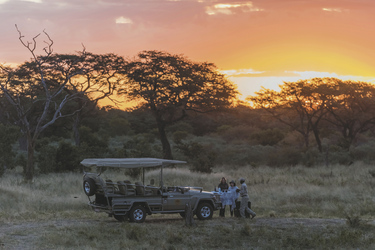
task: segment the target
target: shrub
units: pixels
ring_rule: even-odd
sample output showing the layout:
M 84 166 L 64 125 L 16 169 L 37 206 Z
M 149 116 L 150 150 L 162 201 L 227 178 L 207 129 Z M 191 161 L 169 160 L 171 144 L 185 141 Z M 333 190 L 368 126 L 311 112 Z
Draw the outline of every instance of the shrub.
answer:
M 185 131 L 176 131 L 175 133 L 174 131 L 172 138 L 173 136 L 173 141 L 177 144 L 181 143 L 182 141 L 183 140 L 187 138 L 188 137 L 188 133 Z
M 352 155 L 353 160 L 362 161 L 368 163 L 373 163 L 375 160 L 375 155 L 373 152 L 373 150 L 375 146 L 375 141 L 369 141 L 368 143 L 360 145 L 356 147 L 351 147 L 350 152 L 351 157 Z
M 176 144 L 176 148 L 182 152 L 187 158 L 188 156 L 189 161 L 192 165 L 191 170 L 194 171 L 202 172 L 207 173 L 211 173 L 214 166 L 214 163 L 216 159 L 216 154 L 212 151 L 208 145 L 205 146 L 197 142 L 191 142 L 189 143 L 181 143 L 177 145 Z
M 224 126 L 220 126 L 217 130 L 218 135 L 228 142 L 245 141 L 249 140 L 250 137 L 254 130 L 254 128 L 247 125 L 240 125 L 232 127 L 233 126 L 222 125 Z
M 124 157 L 136 158 L 139 157 L 159 157 L 159 151 L 160 150 L 154 143 L 156 138 L 152 135 L 154 134 L 150 134 L 146 133 L 148 134 L 142 134 L 134 136 L 129 140 L 123 144 L 123 151 Z
M 112 118 L 109 122 L 109 128 L 110 132 L 109 132 L 111 136 L 121 135 L 125 135 L 130 133 L 132 132 L 131 130 L 130 123 L 127 119 L 120 117 L 114 117 L 116 118 Z
M 63 141 L 61 141 L 58 148 L 57 148 L 55 160 L 56 162 L 56 167 L 58 172 L 63 172 L 77 170 L 79 167 L 80 159 L 81 161 L 80 156 L 78 150 L 78 148 L 70 143 Z
M 272 146 L 275 145 L 282 140 L 283 140 L 285 136 L 282 131 L 276 128 L 274 129 L 268 129 L 260 131 L 251 135 L 251 139 L 255 140 L 256 143 L 264 146 L 268 145 Z
M 193 128 L 189 123 L 182 121 L 181 121 L 177 123 L 172 125 L 167 128 L 168 132 L 172 132 L 173 133 L 178 131 L 182 131 L 187 133 L 189 134 L 193 133 Z
M 93 133 L 91 129 L 87 127 L 83 126 L 79 128 L 81 139 L 81 143 L 79 147 L 80 154 L 82 158 L 86 158 L 93 157 L 97 158 L 100 157 L 106 157 L 108 153 L 109 149 L 108 148 L 108 139 L 105 137 L 100 137 L 97 133 Z
M 38 153 L 36 159 L 37 165 L 41 173 L 45 174 L 49 173 L 54 172 L 57 170 L 56 157 L 57 150 L 57 146 L 52 145 L 47 143 L 47 144 L 40 145 L 37 147 Z M 46 142 L 46 139 L 41 142 Z
M 15 158 L 15 154 L 13 151 L 11 146 L 16 140 L 19 137 L 20 133 L 18 128 L 14 126 L 6 126 L 2 124 L 0 124 L 0 139 L 1 137 L 0 144 L 0 178 L 4 173 L 5 168 L 13 168 L 15 164 L 14 165 Z
M 285 147 L 269 147 L 269 150 L 266 155 L 262 155 L 264 156 L 266 161 L 266 165 L 273 166 L 293 166 L 298 164 L 301 160 L 301 154 L 299 150 L 293 147 L 289 147 L 283 146 Z

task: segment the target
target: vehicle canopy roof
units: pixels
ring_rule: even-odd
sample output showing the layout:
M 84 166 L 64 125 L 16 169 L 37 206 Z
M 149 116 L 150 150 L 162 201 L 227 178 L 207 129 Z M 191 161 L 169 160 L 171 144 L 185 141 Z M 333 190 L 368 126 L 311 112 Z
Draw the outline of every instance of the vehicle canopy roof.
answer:
M 89 159 L 85 159 L 80 163 L 83 165 L 87 167 L 95 167 L 93 166 L 102 167 L 107 167 L 128 168 L 141 168 L 152 167 L 165 166 L 175 164 L 179 164 L 186 163 L 185 161 L 171 160 L 166 159 L 150 158 L 87 158 Z

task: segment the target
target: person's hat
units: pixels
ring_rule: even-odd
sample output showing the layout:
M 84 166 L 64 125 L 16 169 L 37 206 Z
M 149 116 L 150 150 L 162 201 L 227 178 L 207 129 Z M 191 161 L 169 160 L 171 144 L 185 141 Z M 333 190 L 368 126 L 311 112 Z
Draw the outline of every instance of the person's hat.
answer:
M 232 184 L 231 183 L 235 184 L 235 182 L 236 181 L 232 180 L 228 183 Z

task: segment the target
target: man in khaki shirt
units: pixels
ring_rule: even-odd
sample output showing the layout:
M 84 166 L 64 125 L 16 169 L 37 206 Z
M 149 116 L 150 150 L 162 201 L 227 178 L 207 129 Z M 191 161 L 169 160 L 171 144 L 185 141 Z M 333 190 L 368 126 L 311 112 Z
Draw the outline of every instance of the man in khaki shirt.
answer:
M 245 218 L 245 210 L 251 215 L 251 219 L 255 217 L 256 215 L 256 213 L 249 208 L 248 205 L 249 198 L 248 193 L 247 186 L 244 178 L 240 178 L 240 181 L 241 185 L 240 189 L 237 189 L 237 192 L 239 192 L 241 197 L 240 214 L 242 218 Z

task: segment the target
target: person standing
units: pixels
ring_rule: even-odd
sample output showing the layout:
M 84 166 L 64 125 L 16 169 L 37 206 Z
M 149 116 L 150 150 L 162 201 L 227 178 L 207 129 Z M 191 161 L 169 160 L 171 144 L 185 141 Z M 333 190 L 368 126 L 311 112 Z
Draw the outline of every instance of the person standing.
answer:
M 251 215 L 251 219 L 253 219 L 256 215 L 256 213 L 249 208 L 248 205 L 249 198 L 248 193 L 247 186 L 244 178 L 240 178 L 241 188 L 236 192 L 239 192 L 241 197 L 240 214 L 242 218 L 245 218 L 245 210 Z
M 235 205 L 236 207 L 236 202 L 239 196 L 239 193 L 236 191 L 239 189 L 236 185 L 236 184 L 233 179 L 232 181 L 229 182 L 230 186 L 229 185 L 228 192 L 232 193 L 231 194 L 231 199 L 232 205 L 230 205 L 230 211 L 231 217 L 233 216 Z
M 227 191 L 229 187 L 225 177 L 222 177 L 221 181 L 218 186 L 219 190 L 222 192 L 223 192 Z M 225 217 L 225 206 L 224 204 L 220 210 L 220 217 Z

